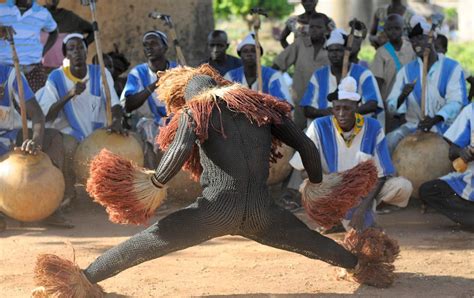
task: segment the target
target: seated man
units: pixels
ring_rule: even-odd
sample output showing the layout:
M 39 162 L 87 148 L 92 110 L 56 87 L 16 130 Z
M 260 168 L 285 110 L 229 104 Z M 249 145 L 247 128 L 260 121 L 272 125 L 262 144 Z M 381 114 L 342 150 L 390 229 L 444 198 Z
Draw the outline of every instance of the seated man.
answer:
M 207 46 L 209 53 L 209 58 L 202 63 L 208 63 L 214 68 L 223 76 L 229 71 L 242 66 L 242 63 L 240 59 L 230 55 L 227 55 L 226 52 L 229 47 L 228 37 L 226 32 L 221 30 L 215 30 L 208 34 Z
M 75 175 L 73 169 L 73 159 L 75 150 L 79 142 L 83 140 L 95 130 L 106 126 L 105 94 L 99 66 L 86 64 L 87 48 L 84 38 L 81 34 L 70 34 L 63 40 L 63 52 L 70 65 L 54 70 L 49 76 L 46 85 L 39 93 L 39 102 L 43 111 L 46 115 L 46 122 L 50 122 L 52 127 L 62 131 L 66 152 L 65 173 L 66 188 L 75 186 Z M 118 97 L 113 88 L 114 82 L 109 72 L 105 70 L 110 91 L 113 121 L 110 130 L 117 132 L 122 132 L 121 122 L 122 118 L 122 111 Z
M 386 136 L 390 152 L 394 151 L 397 145 L 403 138 L 419 129 L 443 134 L 456 118 L 463 106 L 467 104 L 466 84 L 462 68 L 457 61 L 437 54 L 432 44 L 428 44 L 429 34 L 431 28 L 422 17 L 414 16 L 412 19 L 414 24 L 409 36 L 413 48 L 418 58 L 404 66 L 398 73 L 391 92 L 387 99 L 387 108 L 390 113 L 405 114 L 406 123 Z M 425 110 L 421 111 L 423 55 L 426 47 L 429 51 Z
M 253 32 L 252 33 L 245 37 L 237 47 L 237 51 L 242 60 L 243 66 L 230 71 L 225 74 L 225 79 L 239 83 L 253 90 L 257 90 L 258 86 L 257 79 L 256 44 Z M 269 67 L 262 66 L 262 83 L 263 93 L 266 93 L 288 102 L 293 105 L 288 86 L 285 81 L 283 75 L 279 72 Z M 263 54 L 263 48 L 260 46 L 260 53 Z
M 406 207 L 412 192 L 412 185 L 408 180 L 402 177 L 392 177 L 395 171 L 389 154 L 383 130 L 378 121 L 370 117 L 365 117 L 357 112 L 362 97 L 356 91 L 356 80 L 351 77 L 346 77 L 342 81 L 337 90 L 329 95 L 327 99 L 333 103 L 332 115 L 316 119 L 311 123 L 306 132 L 308 136 L 315 144 L 321 155 L 323 173 L 327 174 L 345 171 L 368 159 L 372 159 L 376 164 L 378 171 L 379 182 L 372 192 L 362 201 L 359 207 L 351 210 L 343 224 L 347 227 L 350 219 L 352 219 L 350 226 L 357 228 L 362 228 L 362 223 L 366 227 L 374 224 L 373 206 L 382 202 L 400 207 Z M 289 163 L 297 170 L 304 170 L 298 152 Z
M 460 157 L 468 166 L 467 170 L 462 173 L 454 172 L 435 180 L 424 183 L 419 189 L 420 198 L 428 205 L 457 223 L 467 228 L 474 229 L 474 188 L 473 184 L 474 158 L 474 139 L 471 137 L 474 136 L 474 105 L 472 103 L 465 107 L 453 123 L 445 133 L 444 137 L 452 144 L 449 153 L 449 159 L 454 160 Z
M 434 46 L 436 51 L 439 55 L 444 56 L 447 54 L 448 50 L 448 44 L 449 42 L 447 37 L 439 33 L 434 41 Z M 469 103 L 474 97 L 474 77 L 469 70 L 464 68 L 464 73 L 466 80 L 470 85 L 470 91 L 468 95 L 468 99 Z
M 127 77 L 127 82 L 121 96 L 121 101 L 127 113 L 132 113 L 131 122 L 132 129 L 137 131 L 144 146 L 145 160 L 145 166 L 149 168 L 156 168 L 158 160 L 155 155 L 155 138 L 158 132 L 159 126 L 163 125 L 163 118 L 167 116 L 165 105 L 158 99 L 155 91 L 158 79 L 157 72 L 166 70 L 178 66 L 176 62 L 167 60 L 166 55 L 168 44 L 167 36 L 162 31 L 149 31 L 144 34 L 143 39 L 143 47 L 147 62 L 135 66 L 130 72 Z
M 327 100 L 328 95 L 336 90 L 338 83 L 343 79 L 342 74 L 343 62 L 346 39 L 345 31 L 338 29 L 332 31 L 330 37 L 326 43 L 330 65 L 321 68 L 315 71 L 310 80 L 300 104 L 303 108 L 309 124 L 314 119 L 332 114 L 332 103 Z M 351 63 L 348 75 L 356 79 L 358 92 L 362 97 L 362 104 L 357 108 L 357 112 L 361 114 L 376 114 L 382 117 L 383 107 L 382 99 L 375 79 L 371 71 L 357 64 Z
M 64 155 L 61 137 L 57 131 L 48 129 L 44 131 L 44 116 L 34 94 L 28 84 L 23 74 L 21 76 L 23 84 L 24 96 L 26 103 L 26 112 L 28 117 L 32 122 L 32 129 L 29 138 L 22 143 L 23 138 L 21 130 L 22 125 L 20 111 L 18 84 L 15 71 L 12 67 L 0 64 L 0 155 L 7 154 L 15 145 L 20 146 L 21 150 L 28 154 L 35 154 L 41 150 L 49 156 L 55 166 L 63 171 L 64 159 Z M 51 216 L 44 223 L 58 226 L 72 228 L 73 226 L 62 215 L 59 209 Z M 5 220 L 0 213 L 0 232 L 4 231 L 6 227 Z M 69 195 L 66 190 L 65 196 Z

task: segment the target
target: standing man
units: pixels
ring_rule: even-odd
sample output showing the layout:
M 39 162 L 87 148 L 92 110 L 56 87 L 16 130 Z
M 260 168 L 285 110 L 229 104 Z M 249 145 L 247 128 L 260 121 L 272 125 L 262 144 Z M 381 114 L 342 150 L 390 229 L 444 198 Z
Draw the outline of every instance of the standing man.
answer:
M 253 90 L 257 90 L 258 86 L 257 69 L 256 46 L 255 38 L 253 33 L 249 33 L 240 43 L 237 48 L 237 52 L 242 60 L 243 66 L 230 71 L 225 74 L 225 79 L 239 83 Z M 266 93 L 276 97 L 293 105 L 289 89 L 281 73 L 269 67 L 262 66 L 262 83 L 263 93 Z M 260 46 L 261 55 L 263 55 L 263 48 Z
M 416 59 L 416 55 L 409 41 L 402 38 L 403 34 L 403 18 L 398 14 L 392 14 L 388 16 L 384 26 L 384 31 L 389 41 L 377 49 L 375 57 L 371 67 L 371 69 L 375 76 L 384 101 L 385 106 L 387 98 L 394 84 L 397 73 L 403 66 Z M 394 117 L 391 115 L 386 114 L 386 131 L 389 132 L 398 127 L 402 124 L 400 117 Z
M 209 55 L 209 58 L 202 63 L 208 63 L 215 69 L 223 76 L 229 71 L 242 66 L 242 62 L 239 58 L 225 54 L 229 46 L 228 37 L 226 32 L 221 30 L 215 30 L 209 33 L 207 41 L 207 47 Z
M 424 183 L 420 188 L 420 198 L 428 205 L 457 223 L 463 226 L 474 230 L 474 187 L 473 183 L 474 163 L 474 138 L 474 105 L 472 103 L 465 107 L 452 125 L 443 136 L 452 144 L 449 153 L 449 157 L 452 161 L 460 157 L 468 166 L 467 170 L 463 173 L 454 172 L 435 180 Z
M 443 134 L 454 121 L 462 109 L 467 103 L 467 97 L 466 84 L 462 68 L 457 61 L 437 54 L 432 43 L 428 43 L 431 26 L 420 15 L 412 18 L 414 24 L 409 36 L 413 49 L 416 53 L 417 59 L 404 66 L 398 73 L 391 92 L 387 100 L 387 108 L 391 114 L 406 114 L 406 123 L 386 136 L 390 152 L 394 151 L 397 145 L 403 138 L 419 129 Z M 429 50 L 425 112 L 421 110 L 423 56 L 425 49 Z
M 64 58 L 62 51 L 62 43 L 65 36 L 71 33 L 80 33 L 84 35 L 87 45 L 90 45 L 94 40 L 93 28 L 92 24 L 79 16 L 72 11 L 62 8 L 58 8 L 60 0 L 46 0 L 46 4 L 45 6 L 51 14 L 57 25 L 59 34 L 57 39 L 50 51 L 45 54 L 43 62 L 45 67 L 53 68 L 57 68 L 61 66 Z M 47 39 L 44 33 L 41 36 L 43 42 Z
M 328 94 L 334 92 L 342 79 L 342 72 L 346 38 L 345 32 L 340 29 L 336 29 L 331 32 L 330 37 L 326 43 L 330 65 L 325 66 L 315 71 L 310 80 L 305 93 L 299 106 L 303 107 L 304 113 L 309 122 L 316 118 L 332 115 L 332 103 L 327 100 Z M 357 83 L 357 91 L 362 97 L 362 104 L 357 107 L 357 112 L 363 115 L 368 114 L 381 115 L 383 111 L 383 104 L 379 90 L 374 76 L 371 71 L 357 64 L 351 63 L 349 68 L 348 75 L 354 78 Z
M 303 7 L 305 12 L 302 14 L 294 17 L 290 17 L 285 23 L 285 27 L 282 32 L 280 38 L 280 42 L 283 48 L 290 46 L 286 39 L 292 32 L 294 35 L 294 41 L 301 37 L 305 38 L 308 37 L 309 27 L 310 20 L 318 14 L 321 14 L 324 18 L 325 27 L 328 32 L 334 29 L 335 25 L 333 21 L 327 16 L 324 14 L 316 12 L 316 7 L 319 1 L 317 0 L 302 0 L 301 3 Z
M 49 51 L 54 44 L 58 36 L 57 25 L 50 13 L 43 7 L 37 4 L 35 0 L 10 0 L 0 4 L 0 23 L 4 26 L 12 26 L 16 32 L 14 39 L 22 70 L 33 92 L 35 92 L 44 86 L 46 82 L 47 76 L 43 65 L 41 61 L 43 56 Z M 6 40 L 0 40 L 0 64 L 13 65 L 11 49 Z M 41 31 L 45 31 L 49 33 L 48 39 L 43 47 L 40 41 L 40 35 Z
M 143 49 L 148 62 L 137 65 L 133 68 L 128 75 L 126 84 L 121 96 L 121 102 L 125 109 L 126 113 L 132 113 L 132 130 L 136 130 L 140 136 L 144 145 L 145 161 L 145 166 L 152 168 L 156 167 L 158 160 L 156 156 L 155 139 L 160 126 L 164 125 L 163 121 L 167 114 L 165 106 L 159 99 L 155 91 L 158 81 L 157 72 L 173 68 L 179 65 L 174 61 L 169 61 L 166 56 L 168 48 L 168 40 L 166 35 L 160 31 L 148 31 L 143 36 Z
M 328 100 L 332 102 L 331 115 L 316 119 L 311 123 L 306 132 L 307 136 L 313 141 L 321 155 L 321 163 L 324 174 L 338 173 L 350 169 L 368 159 L 374 160 L 378 170 L 379 182 L 371 193 L 363 200 L 359 206 L 351 210 L 343 222 L 346 229 L 350 226 L 358 230 L 364 229 L 375 224 L 374 207 L 382 202 L 399 207 L 406 207 L 412 192 L 412 185 L 408 180 L 402 177 L 392 177 L 395 172 L 388 150 L 384 133 L 382 127 L 377 120 L 370 117 L 365 117 L 357 112 L 362 96 L 356 92 L 357 88 L 355 79 L 349 76 L 343 79 L 337 90 L 328 96 Z M 305 169 L 297 152 L 289 163 L 297 170 Z
M 302 109 L 299 107 L 300 101 L 304 94 L 309 81 L 314 71 L 329 64 L 327 52 L 324 46 L 326 40 L 326 36 L 328 32 L 327 27 L 327 18 L 325 14 L 316 13 L 309 21 L 309 33 L 310 39 L 302 38 L 297 39 L 275 58 L 272 68 L 283 71 L 285 71 L 293 65 L 295 69 L 292 88 L 294 92 L 293 100 L 295 103 L 295 123 L 302 129 L 306 127 L 306 121 Z

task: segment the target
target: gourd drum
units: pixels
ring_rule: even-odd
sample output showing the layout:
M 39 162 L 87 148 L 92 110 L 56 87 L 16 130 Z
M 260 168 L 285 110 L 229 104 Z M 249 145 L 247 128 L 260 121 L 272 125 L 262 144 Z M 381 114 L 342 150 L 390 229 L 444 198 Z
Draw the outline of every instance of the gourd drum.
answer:
M 144 163 L 144 157 L 142 149 L 139 142 L 130 134 L 128 136 L 124 136 L 114 133 L 109 133 L 104 129 L 100 129 L 95 131 L 79 144 L 74 157 L 74 169 L 76 174 L 76 178 L 78 182 L 85 184 L 89 175 L 89 162 L 104 148 L 129 160 L 142 167 Z
M 447 174 L 453 170 L 448 156 L 449 150 L 449 145 L 442 137 L 434 133 L 417 132 L 404 138 L 397 146 L 392 157 L 393 163 L 399 176 L 407 178 L 413 184 L 413 192 L 412 197 L 419 198 L 419 187 L 425 182 L 436 179 Z
M 62 200 L 65 189 L 65 184 L 63 175 L 61 171 L 53 165 L 50 159 L 45 153 L 41 152 L 36 155 L 30 155 L 17 151 L 13 151 L 8 154 L 6 158 L 0 162 L 0 211 L 10 217 L 23 222 L 29 222 L 41 220 L 52 214 L 59 206 Z
M 290 173 L 292 168 L 289 162 L 292 157 L 294 153 L 294 149 L 284 144 L 278 148 L 278 150 L 283 156 L 282 158 L 278 159 L 276 163 L 271 163 L 270 165 L 269 176 L 267 182 L 268 185 L 274 185 L 282 182 Z

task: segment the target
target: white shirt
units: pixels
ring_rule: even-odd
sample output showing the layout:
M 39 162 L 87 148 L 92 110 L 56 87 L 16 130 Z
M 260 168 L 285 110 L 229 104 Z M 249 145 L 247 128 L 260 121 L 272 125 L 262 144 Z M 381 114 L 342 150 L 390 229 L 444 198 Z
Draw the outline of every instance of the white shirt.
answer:
M 86 77 L 82 80 L 88 80 L 84 92 L 70 99 L 58 115 L 57 119 L 53 122 L 51 126 L 67 134 L 73 135 L 76 139 L 81 140 L 90 135 L 93 131 L 106 125 L 106 116 L 105 93 L 100 76 L 100 68 L 96 65 L 88 65 L 88 71 Z M 55 70 L 49 75 L 48 80 L 44 88 L 38 92 L 39 102 L 45 116 L 51 107 L 55 102 L 60 101 L 65 94 L 75 86 L 74 82 L 65 75 L 63 67 Z M 113 87 L 114 83 L 112 75 L 105 69 L 111 96 L 111 107 L 121 104 Z

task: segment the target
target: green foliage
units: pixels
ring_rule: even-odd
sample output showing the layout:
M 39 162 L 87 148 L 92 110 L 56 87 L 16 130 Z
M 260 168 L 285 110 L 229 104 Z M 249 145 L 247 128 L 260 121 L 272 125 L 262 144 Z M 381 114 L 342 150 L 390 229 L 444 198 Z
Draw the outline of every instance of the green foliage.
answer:
M 458 61 L 465 70 L 469 71 L 471 75 L 474 75 L 474 42 L 467 42 L 459 43 L 449 42 L 447 56 L 452 58 Z
M 452 7 L 451 7 L 443 9 L 443 12 L 445 16 L 445 21 L 450 22 L 455 22 L 453 21 L 457 20 L 458 14 L 457 9 Z
M 293 6 L 289 4 L 287 0 L 273 0 L 269 1 L 261 0 L 213 0 L 214 14 L 216 19 L 227 19 L 231 16 L 244 16 L 248 15 L 253 7 L 259 7 L 264 9 L 269 13 L 269 17 L 276 18 L 280 19 L 288 16 L 293 10 Z

